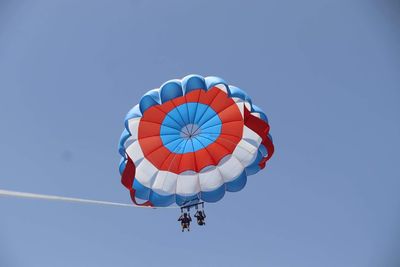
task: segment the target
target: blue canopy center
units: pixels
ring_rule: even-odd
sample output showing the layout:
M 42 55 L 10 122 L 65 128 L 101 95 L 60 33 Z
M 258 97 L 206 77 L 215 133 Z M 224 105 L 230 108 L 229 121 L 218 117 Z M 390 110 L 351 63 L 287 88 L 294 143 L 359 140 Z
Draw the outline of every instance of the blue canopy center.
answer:
M 205 104 L 193 102 L 189 102 L 180 105 L 168 112 L 161 125 L 160 134 L 163 144 L 171 152 L 180 154 L 194 152 L 204 148 L 213 143 L 219 136 L 221 132 L 222 123 L 217 113 L 209 106 Z

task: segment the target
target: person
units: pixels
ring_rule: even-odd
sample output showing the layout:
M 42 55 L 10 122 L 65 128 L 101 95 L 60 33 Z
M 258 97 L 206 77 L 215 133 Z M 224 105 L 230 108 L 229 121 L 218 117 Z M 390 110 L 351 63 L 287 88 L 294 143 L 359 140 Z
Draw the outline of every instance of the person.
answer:
M 205 220 L 206 216 L 204 212 L 205 211 L 200 211 L 202 210 L 198 211 L 197 211 L 195 215 L 195 216 L 197 219 L 198 226 L 199 225 L 205 225 Z
M 184 214 L 180 216 L 178 220 L 179 221 L 181 222 L 182 230 L 183 233 L 186 228 L 189 232 L 190 230 L 190 223 L 192 220 L 190 216 L 190 214 L 186 213 L 182 213 Z

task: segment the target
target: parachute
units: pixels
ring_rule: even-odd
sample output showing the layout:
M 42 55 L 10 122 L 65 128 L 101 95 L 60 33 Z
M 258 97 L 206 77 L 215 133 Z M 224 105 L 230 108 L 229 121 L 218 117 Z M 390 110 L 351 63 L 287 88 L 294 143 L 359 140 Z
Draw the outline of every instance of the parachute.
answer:
M 216 202 L 222 199 L 226 192 L 237 192 L 244 188 L 248 177 L 263 169 L 274 152 L 274 148 L 267 117 L 261 109 L 254 104 L 248 94 L 237 87 L 229 85 L 219 77 L 203 77 L 199 75 L 190 75 L 180 79 L 170 80 L 157 89 L 148 91 L 141 99 L 138 105 L 134 106 L 125 117 L 125 128 L 119 141 L 119 152 L 122 157 L 119 167 L 122 183 L 129 191 L 133 202 L 137 205 L 153 207 L 164 207 L 175 204 L 181 207 L 202 202 Z M 138 203 L 139 198 L 143 203 Z

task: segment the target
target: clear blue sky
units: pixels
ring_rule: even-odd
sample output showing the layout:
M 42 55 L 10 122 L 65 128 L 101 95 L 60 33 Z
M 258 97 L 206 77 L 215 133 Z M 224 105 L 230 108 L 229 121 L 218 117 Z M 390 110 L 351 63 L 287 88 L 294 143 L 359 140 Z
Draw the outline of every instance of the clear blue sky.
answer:
M 119 181 L 117 145 L 125 114 L 147 90 L 157 87 L 167 80 L 193 73 L 219 76 L 247 91 L 269 116 L 276 152 L 267 169 L 251 177 L 246 188 L 239 193 L 229 194 L 217 204 L 207 205 L 208 225 L 204 228 L 194 227 L 190 234 L 180 232 L 175 210 L 147 210 L 6 198 L 0 198 L 0 266 L 10 267 L 153 266 L 367 267 L 397 267 L 400 263 L 400 160 L 400 4 L 394 0 L 370 1 L 344 0 L 260 1 L 156 1 L 0 0 L 0 188 L 13 190 L 124 202 L 129 202 L 129 196 Z

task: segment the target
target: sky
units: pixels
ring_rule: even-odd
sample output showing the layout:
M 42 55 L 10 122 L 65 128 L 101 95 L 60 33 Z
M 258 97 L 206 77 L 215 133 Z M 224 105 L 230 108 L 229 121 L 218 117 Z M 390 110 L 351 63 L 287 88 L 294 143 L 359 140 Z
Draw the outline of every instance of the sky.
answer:
M 400 156 L 400 35 L 399 2 L 394 0 L 302 0 L 231 1 L 37 0 L 0 1 L 0 188 L 1 189 L 130 203 L 129 193 L 120 183 L 117 146 L 125 115 L 146 91 L 158 87 L 167 80 L 193 74 L 218 76 L 248 92 L 254 103 L 263 109 L 269 118 L 276 151 L 265 170 L 249 178 L 247 186 L 240 192 L 227 194 L 219 203 L 206 205 L 207 227 L 193 226 L 190 233 L 181 233 L 177 219 L 179 211 L 171 209 L 139 209 L 0 197 L 0 267 L 159 266 L 367 267 L 396 267 L 400 265 Z

